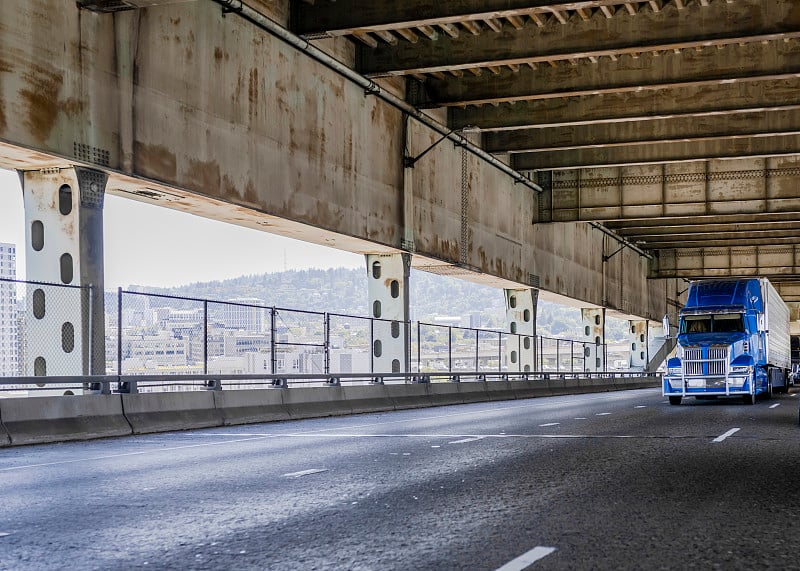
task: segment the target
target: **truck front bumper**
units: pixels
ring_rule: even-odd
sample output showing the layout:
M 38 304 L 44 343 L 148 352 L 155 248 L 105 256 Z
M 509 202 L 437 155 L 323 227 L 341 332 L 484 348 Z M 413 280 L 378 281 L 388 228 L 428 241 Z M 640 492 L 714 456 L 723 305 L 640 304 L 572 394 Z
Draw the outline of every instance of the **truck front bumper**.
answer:
M 664 376 L 662 391 L 663 396 L 695 396 L 699 395 L 720 396 L 745 395 L 754 394 L 753 386 L 748 377 L 736 376 L 684 376 Z

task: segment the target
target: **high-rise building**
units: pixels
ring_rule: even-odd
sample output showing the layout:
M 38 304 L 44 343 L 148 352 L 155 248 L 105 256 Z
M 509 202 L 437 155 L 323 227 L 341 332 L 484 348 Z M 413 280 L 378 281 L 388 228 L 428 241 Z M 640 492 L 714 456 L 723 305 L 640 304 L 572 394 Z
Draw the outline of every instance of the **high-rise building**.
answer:
M 228 300 L 224 307 L 223 316 L 224 327 L 228 329 L 233 329 L 242 330 L 250 332 L 263 332 L 268 325 L 266 314 L 267 310 L 264 306 L 264 301 L 257 298 L 235 298 Z
M 16 280 L 16 244 L 0 243 L 0 377 L 7 377 L 20 375 L 19 364 L 19 332 L 16 283 L 8 280 Z

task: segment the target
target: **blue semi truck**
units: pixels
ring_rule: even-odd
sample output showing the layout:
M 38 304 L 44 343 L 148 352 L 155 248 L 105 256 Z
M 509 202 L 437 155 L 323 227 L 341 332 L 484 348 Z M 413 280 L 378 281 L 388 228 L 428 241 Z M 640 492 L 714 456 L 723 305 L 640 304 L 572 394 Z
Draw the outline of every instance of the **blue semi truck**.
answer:
M 765 277 L 733 280 L 705 280 L 690 283 L 686 306 L 680 311 L 677 353 L 675 357 L 669 359 L 663 381 L 663 393 L 672 405 L 679 405 L 684 397 L 711 398 L 723 396 L 740 396 L 747 404 L 754 404 L 758 395 L 772 396 L 773 392 L 787 392 L 789 387 L 791 364 L 789 324 L 789 310 L 771 283 Z

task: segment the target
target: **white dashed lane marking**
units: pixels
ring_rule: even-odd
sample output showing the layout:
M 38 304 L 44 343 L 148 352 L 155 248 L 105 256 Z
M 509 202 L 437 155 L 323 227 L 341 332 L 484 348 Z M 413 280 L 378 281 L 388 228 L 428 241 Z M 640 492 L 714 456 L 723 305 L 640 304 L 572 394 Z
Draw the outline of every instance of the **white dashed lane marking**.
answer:
M 531 566 L 532 564 L 556 551 L 556 548 L 550 547 L 537 546 L 537 547 L 516 558 L 497 569 L 497 571 L 521 571 Z
M 555 422 L 550 422 L 552 423 L 548 423 L 537 425 L 540 427 L 547 427 L 556 426 L 560 424 L 561 423 Z
M 458 444 L 472 442 L 476 441 L 481 440 L 485 437 L 481 436 L 477 436 L 475 437 L 465 438 L 463 439 L 449 442 L 449 444 Z
M 773 409 L 777 407 L 780 406 L 780 403 L 776 403 L 772 405 L 768 408 Z
M 608 412 L 604 412 L 602 413 L 598 413 L 594 416 L 603 416 L 610 415 L 612 414 Z
M 284 474 L 283 477 L 292 478 L 296 478 L 308 475 L 324 472 L 328 471 L 328 469 L 309 469 L 307 470 Z
M 734 434 L 740 430 L 740 428 L 732 428 L 723 434 L 714 439 L 712 442 L 717 443 L 724 441 L 726 439 Z

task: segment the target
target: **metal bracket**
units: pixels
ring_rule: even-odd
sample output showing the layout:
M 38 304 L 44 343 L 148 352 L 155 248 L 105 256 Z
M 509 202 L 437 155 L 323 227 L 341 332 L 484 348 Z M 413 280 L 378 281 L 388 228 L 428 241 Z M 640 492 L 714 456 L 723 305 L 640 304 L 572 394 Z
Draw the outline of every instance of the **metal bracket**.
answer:
M 419 154 L 415 157 L 403 156 L 403 166 L 406 168 L 414 168 L 415 164 L 425 155 L 444 140 L 456 131 L 451 129 L 449 132 L 441 137 Z M 456 143 L 457 147 L 459 145 Z

